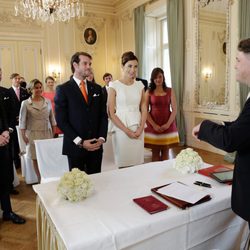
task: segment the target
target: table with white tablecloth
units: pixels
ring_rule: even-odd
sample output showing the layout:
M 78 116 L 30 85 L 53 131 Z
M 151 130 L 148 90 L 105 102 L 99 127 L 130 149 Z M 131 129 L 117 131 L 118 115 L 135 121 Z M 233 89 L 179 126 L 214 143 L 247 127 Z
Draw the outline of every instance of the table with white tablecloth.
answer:
M 133 250 L 190 249 L 194 250 L 215 249 L 243 249 L 248 233 L 247 223 L 233 213 L 230 207 L 231 186 L 219 183 L 207 177 L 197 174 L 181 174 L 173 168 L 174 160 L 157 162 L 91 175 L 95 189 L 93 194 L 84 201 L 73 203 L 61 198 L 57 191 L 58 182 L 52 182 L 33 186 L 37 196 L 37 217 L 38 245 L 39 249 L 98 250 L 105 250 L 128 249 Z M 176 181 L 198 188 L 192 183 L 197 180 L 210 183 L 213 188 L 207 190 L 213 198 L 209 201 L 189 208 L 185 210 L 178 208 L 154 194 L 153 195 L 168 205 L 170 209 L 151 215 L 133 202 L 133 198 L 151 195 L 151 188 Z

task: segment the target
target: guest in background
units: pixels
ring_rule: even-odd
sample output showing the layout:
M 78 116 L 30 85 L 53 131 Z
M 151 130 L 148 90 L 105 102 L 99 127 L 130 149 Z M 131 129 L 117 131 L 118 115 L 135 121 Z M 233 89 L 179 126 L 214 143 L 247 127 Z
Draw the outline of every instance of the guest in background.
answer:
M 92 56 L 85 52 L 76 52 L 71 58 L 71 68 L 73 76 L 70 80 L 63 84 L 58 86 L 56 90 L 55 102 L 56 112 L 56 117 L 59 128 L 63 131 L 64 135 L 63 142 L 63 154 L 67 155 L 70 169 L 74 168 L 78 168 L 88 174 L 93 174 L 101 171 L 102 156 L 103 152 L 102 145 L 106 140 L 108 123 L 105 105 L 103 101 L 102 88 L 97 84 L 91 83 L 85 79 L 90 75 L 92 60 Z
M 103 87 L 103 92 L 105 103 L 107 103 L 107 96 L 108 92 L 109 84 L 113 79 L 112 74 L 108 73 L 105 73 L 103 76 L 103 80 L 105 84 Z
M 4 221 L 11 221 L 16 224 L 21 224 L 25 223 L 25 220 L 13 212 L 12 210 L 10 198 L 11 185 L 13 181 L 13 165 L 12 158 L 9 147 L 9 143 L 10 139 L 8 121 L 2 100 L 0 97 L 0 157 L 1 161 L 0 174 L 0 198 L 1 208 L 3 212 L 3 216 L 2 217 Z
M 49 76 L 47 78 L 46 76 L 45 83 L 46 85 L 44 90 L 42 96 L 50 100 L 51 102 L 52 108 L 54 111 L 55 105 L 54 103 L 55 91 L 54 87 L 55 83 L 55 79 L 53 77 Z
M 45 90 L 43 92 L 42 96 L 50 100 L 51 101 L 52 109 L 55 115 L 55 105 L 54 101 L 55 93 L 55 87 L 54 89 L 55 83 L 55 79 L 53 77 L 49 76 L 45 78 L 45 85 L 46 83 Z M 58 137 L 59 134 L 62 134 L 62 131 L 57 127 L 56 126 L 55 133 L 54 137 Z
M 19 123 L 19 114 L 22 101 L 28 99 L 29 95 L 26 89 L 20 87 L 20 75 L 17 73 L 13 73 L 10 77 L 12 83 L 12 87 L 9 89 L 12 102 L 13 112 L 13 116 L 12 118 L 14 122 L 14 129 L 11 137 L 11 141 L 12 151 L 14 163 L 16 168 L 19 168 L 21 164 L 19 155 L 20 151 L 16 127 Z
M 23 139 L 26 144 L 29 144 L 29 150 L 28 155 L 29 153 L 33 161 L 33 165 L 39 181 L 40 183 L 40 173 L 38 167 L 35 148 L 34 140 L 43 139 L 47 139 L 52 138 L 55 131 L 56 124 L 52 108 L 51 101 L 43 97 L 42 94 L 43 89 L 42 84 L 38 79 L 33 79 L 28 86 L 28 90 L 30 91 L 31 97 L 23 102 L 22 103 L 20 111 L 20 124 L 19 124 L 22 134 Z
M 13 135 L 12 132 L 14 131 L 15 125 L 15 120 L 13 114 L 13 104 L 10 93 L 9 89 L 0 86 L 0 98 L 2 102 L 5 113 L 7 116 L 7 121 L 10 133 L 11 133 L 10 144 L 9 142 L 8 149 L 10 150 L 9 154 L 9 158 L 13 161 L 12 147 L 11 147 L 13 142 L 12 135 Z M 12 170 L 11 174 L 11 178 L 12 180 L 10 183 L 10 194 L 16 195 L 19 194 L 19 191 L 15 190 L 13 184 L 14 177 L 14 173 Z M 0 67 L 0 83 L 2 79 L 2 70 Z
M 177 110 L 176 100 L 175 96 L 174 91 L 166 86 L 164 74 L 163 70 L 160 68 L 154 68 L 151 74 L 151 80 L 149 88 L 146 93 L 146 101 L 148 109 L 148 113 L 145 131 L 145 147 L 152 149 L 152 161 L 160 161 L 168 159 L 168 155 L 169 145 L 179 143 L 179 138 L 176 126 L 175 121 Z
M 4 87 L 0 86 L 0 98 L 2 101 L 4 108 L 5 112 L 7 115 L 7 120 L 10 131 L 12 132 L 15 126 L 15 122 L 13 118 L 13 109 L 12 104 L 13 104 L 10 93 L 9 89 L 8 89 Z M 0 67 L 0 83 L 2 79 L 2 70 Z
M 26 89 L 27 85 L 27 84 L 24 77 L 21 76 L 20 79 L 20 86 L 25 89 Z
M 213 146 L 228 152 L 232 152 L 237 151 L 236 155 L 232 188 L 232 197 L 231 201 L 232 205 L 232 210 L 238 215 L 249 223 L 249 229 L 250 227 L 250 155 L 250 98 L 248 98 L 240 114 L 236 120 L 231 122 L 226 122 L 222 125 L 216 123 L 208 120 L 204 121 L 193 128 L 192 133 L 195 138 L 209 143 Z M 250 38 L 243 40 L 238 44 L 238 50 L 235 67 L 236 71 L 236 80 L 246 85 L 250 86 Z
M 112 136 L 115 162 L 118 167 L 130 166 L 140 164 L 144 162 L 144 127 L 147 115 L 144 86 L 141 82 L 135 80 L 138 66 L 138 60 L 132 51 L 123 53 L 121 60 L 122 70 L 122 75 L 120 79 L 110 83 L 108 95 L 108 110 L 110 118 L 114 126 L 112 128 L 114 132 Z

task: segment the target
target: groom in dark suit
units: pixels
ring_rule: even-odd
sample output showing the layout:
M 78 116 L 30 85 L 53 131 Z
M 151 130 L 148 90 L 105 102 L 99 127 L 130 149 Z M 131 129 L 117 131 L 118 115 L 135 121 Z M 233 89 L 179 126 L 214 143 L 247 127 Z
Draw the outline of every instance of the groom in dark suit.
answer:
M 228 152 L 232 152 L 237 151 L 234 170 L 232 192 L 232 207 L 233 211 L 249 223 L 250 223 L 250 98 L 248 98 L 240 114 L 236 120 L 232 122 L 227 122 L 223 125 L 220 125 L 208 120 L 203 121 L 202 123 L 193 128 L 192 135 L 199 139 L 207 142 L 218 148 L 219 148 Z M 241 41 L 238 46 L 238 53 L 236 59 L 236 63 L 235 67 L 236 71 L 236 80 L 249 86 L 250 86 L 250 38 Z
M 108 121 L 107 114 L 102 92 L 102 88 L 97 84 L 88 82 L 86 78 L 89 74 L 91 70 L 92 58 L 88 53 L 82 52 L 76 52 L 71 59 L 71 68 L 73 75 L 69 81 L 57 87 L 55 98 L 55 111 L 58 127 L 62 130 L 64 135 L 63 144 L 63 154 L 67 155 L 70 169 L 74 168 L 78 168 L 89 174 L 97 173 L 101 171 L 102 153 L 103 153 L 102 144 L 106 141 Z

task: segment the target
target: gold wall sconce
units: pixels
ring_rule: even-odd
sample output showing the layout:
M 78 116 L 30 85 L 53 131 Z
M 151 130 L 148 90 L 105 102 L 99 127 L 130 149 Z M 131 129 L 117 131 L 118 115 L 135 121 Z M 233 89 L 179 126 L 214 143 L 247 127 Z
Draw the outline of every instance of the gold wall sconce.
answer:
M 59 78 L 60 79 L 61 72 L 60 74 L 59 70 L 58 72 L 54 71 L 52 72 L 52 76 L 55 80 L 56 82 Z
M 61 74 L 61 67 L 58 65 L 49 65 L 49 74 L 54 78 L 56 82 L 59 80 L 60 80 Z
M 212 78 L 212 69 L 210 68 L 204 68 L 203 70 L 203 74 L 205 81 L 207 81 Z

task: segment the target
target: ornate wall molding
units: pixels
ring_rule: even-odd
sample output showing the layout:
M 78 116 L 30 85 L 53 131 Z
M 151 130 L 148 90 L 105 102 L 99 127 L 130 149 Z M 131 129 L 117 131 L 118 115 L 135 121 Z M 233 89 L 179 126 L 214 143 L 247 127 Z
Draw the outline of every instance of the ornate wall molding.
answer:
M 11 13 L 6 11 L 2 11 L 1 13 L 0 11 L 0 23 L 3 24 L 10 23 L 12 18 L 11 15 Z
M 104 26 L 106 22 L 106 18 L 102 17 L 99 16 L 94 13 L 88 12 L 86 12 L 84 17 L 80 19 L 76 20 L 76 25 L 78 29 L 80 32 L 79 38 L 82 44 L 86 49 L 89 53 L 93 55 L 98 47 L 99 43 L 99 39 L 100 33 L 104 27 Z M 95 30 L 97 34 L 96 42 L 93 44 L 89 44 L 85 42 L 84 37 L 84 32 L 87 28 L 91 28 Z
M 35 29 L 39 27 L 39 28 L 43 27 L 43 25 L 37 22 L 34 22 L 34 20 L 22 17 L 23 16 L 15 16 L 13 12 L 14 11 L 7 11 L 5 10 L 0 12 L 0 24 L 2 24 L 5 26 L 12 27 L 16 28 L 18 26 L 27 28 L 27 24 L 29 27 L 29 28 L 33 28 Z
M 195 20 L 195 28 L 194 30 L 196 46 L 195 47 L 195 84 L 195 108 L 202 109 L 206 109 L 210 112 L 217 110 L 224 110 L 228 114 L 230 107 L 229 94 L 229 90 L 231 81 L 229 71 L 231 60 L 231 53 L 230 49 L 231 47 L 231 43 L 229 35 L 229 32 L 231 24 L 231 6 L 234 2 L 231 0 L 227 0 L 226 9 L 226 32 L 225 36 L 226 46 L 226 73 L 225 71 L 226 76 L 225 85 L 224 100 L 223 104 L 217 104 L 208 100 L 207 103 L 200 103 L 200 83 L 198 77 L 199 74 L 201 74 L 199 67 L 200 59 L 199 51 L 202 49 L 201 38 L 198 30 L 200 24 L 198 20 L 199 18 L 199 8 L 202 8 L 211 2 L 215 2 L 218 0 L 211 1 L 204 1 L 195 0 L 193 3 L 193 16 Z M 221 96 L 220 99 L 224 99 Z M 205 3 L 206 2 L 206 5 L 202 5 Z M 208 16 L 205 17 L 208 18 Z
M 133 10 L 126 10 L 123 14 L 121 18 L 121 20 L 125 22 L 128 21 L 132 21 L 133 19 Z

